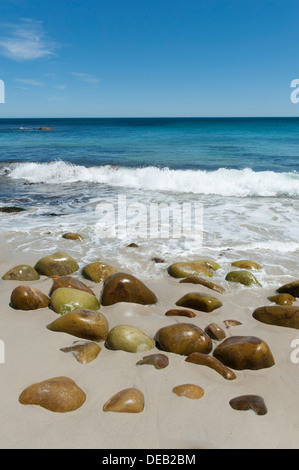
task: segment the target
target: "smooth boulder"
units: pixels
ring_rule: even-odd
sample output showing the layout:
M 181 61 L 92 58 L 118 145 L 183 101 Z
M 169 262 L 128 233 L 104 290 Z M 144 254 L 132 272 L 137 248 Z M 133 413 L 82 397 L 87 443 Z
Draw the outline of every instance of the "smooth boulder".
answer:
M 247 270 L 261 270 L 262 268 L 262 266 L 255 262 L 250 260 L 241 260 L 230 263 L 232 266 Z
M 144 395 L 139 389 L 135 388 L 128 388 L 121 391 L 114 395 L 104 404 L 103 409 L 104 412 L 134 413 L 139 413 L 143 411 L 145 404 Z
M 155 346 L 155 341 L 149 336 L 140 329 L 130 325 L 117 325 L 109 331 L 106 340 L 105 345 L 108 349 L 113 350 L 122 350 L 128 352 L 135 353 L 142 352 L 153 349 Z
M 53 284 L 49 295 L 51 296 L 57 289 L 62 288 L 70 288 L 80 290 L 86 292 L 87 292 L 92 295 L 95 295 L 93 291 L 87 286 L 82 282 L 75 278 L 71 276 L 60 276 L 54 279 L 53 280 Z
M 57 252 L 49 256 L 44 257 L 37 262 L 35 266 L 35 270 L 41 275 L 47 276 L 49 277 L 55 275 L 63 276 L 72 274 L 78 270 L 79 266 L 75 260 L 70 256 L 63 252 Z
M 34 268 L 28 265 L 19 265 L 15 267 L 6 272 L 2 278 L 3 280 L 24 281 L 30 281 L 39 280 L 40 276 Z
M 177 323 L 159 329 L 155 336 L 156 343 L 161 349 L 165 351 L 187 356 L 194 352 L 199 352 L 207 354 L 211 352 L 212 348 L 212 340 L 202 329 L 195 325 L 186 323 Z
M 198 276 L 191 276 L 180 280 L 180 283 L 189 283 L 203 285 L 203 286 L 220 293 L 224 293 L 225 292 L 225 288 L 208 280 L 205 279 Z
M 173 264 L 168 268 L 168 272 L 171 277 L 178 278 L 183 278 L 192 276 L 196 276 L 202 274 L 209 276 L 207 277 L 212 277 L 214 271 L 220 268 L 218 264 L 210 260 L 193 260 L 195 261 L 183 262 L 178 262 Z
M 264 306 L 256 309 L 253 313 L 253 318 L 263 323 L 283 327 L 287 327 L 297 329 L 299 329 L 299 307 L 293 306 Z
M 59 317 L 51 323 L 47 325 L 47 329 L 56 332 L 63 332 L 80 338 L 98 342 L 104 341 L 108 334 L 108 322 L 105 316 L 100 311 L 86 310 L 75 310 L 60 317 Z
M 103 282 L 110 276 L 118 272 L 119 271 L 115 268 L 106 263 L 99 261 L 88 264 L 82 269 L 82 274 L 85 278 L 90 280 L 93 282 L 98 283 Z
M 250 272 L 246 271 L 233 271 L 229 273 L 228 273 L 225 279 L 229 282 L 239 283 L 246 286 L 250 286 L 251 284 L 255 284 L 261 286 L 254 275 Z
M 290 283 L 288 283 L 284 285 L 277 289 L 277 292 L 282 294 L 285 293 L 292 295 L 294 297 L 295 297 L 299 298 L 299 280 L 297 280 Z
M 182 307 L 191 308 L 203 312 L 211 312 L 221 307 L 222 306 L 222 302 L 216 298 L 208 294 L 203 294 L 196 292 L 188 293 L 176 302 L 176 305 Z
M 129 274 L 119 272 L 108 277 L 104 284 L 101 299 L 101 304 L 104 306 L 108 306 L 120 302 L 126 302 L 147 305 L 155 304 L 157 301 L 157 297 L 145 284 L 134 276 Z
M 87 292 L 76 289 L 70 288 L 57 288 L 51 296 L 50 307 L 57 313 L 63 315 L 71 311 L 80 309 L 91 310 L 99 310 L 100 304 L 97 298 L 93 295 Z
M 19 286 L 13 290 L 10 300 L 10 304 L 14 309 L 27 311 L 31 310 L 35 310 L 48 307 L 50 301 L 49 297 L 39 290 L 35 288 L 27 286 Z
M 199 399 L 203 397 L 204 395 L 204 389 L 201 387 L 197 385 L 193 384 L 183 384 L 177 386 L 172 389 L 173 393 L 174 393 L 179 396 L 183 396 L 187 398 L 194 399 Z

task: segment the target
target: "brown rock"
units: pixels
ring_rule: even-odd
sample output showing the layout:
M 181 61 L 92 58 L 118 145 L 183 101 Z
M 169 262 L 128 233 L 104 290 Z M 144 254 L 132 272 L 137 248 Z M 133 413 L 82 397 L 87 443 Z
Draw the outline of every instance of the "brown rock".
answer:
M 242 269 L 248 270 L 260 270 L 263 268 L 258 263 L 248 260 L 240 260 L 232 263 L 231 264 L 231 265 Z
M 219 341 L 225 338 L 226 337 L 226 333 L 225 332 L 219 325 L 215 323 L 211 323 L 205 328 L 205 332 L 214 340 Z
M 2 278 L 4 280 L 24 281 L 28 281 L 39 280 L 40 276 L 39 275 L 35 269 L 28 265 L 19 265 L 9 270 Z
M 61 351 L 67 353 L 71 353 L 76 359 L 79 363 L 83 364 L 87 364 L 91 362 L 96 359 L 100 352 L 101 348 L 97 343 L 93 342 L 74 342 L 72 346 L 62 348 Z
M 119 392 L 111 398 L 104 404 L 103 409 L 104 412 L 109 412 L 134 413 L 138 413 L 143 411 L 144 407 L 144 395 L 139 389 L 135 388 L 128 388 Z
M 98 342 L 104 341 L 108 334 L 108 323 L 106 317 L 98 311 L 88 310 L 74 310 L 58 318 L 46 327 L 52 331 L 59 332 L 63 332 L 80 338 Z
M 197 292 L 192 292 L 185 295 L 175 303 L 178 306 L 189 308 L 204 312 L 211 312 L 221 307 L 223 303 L 216 298 L 206 294 L 202 294 Z
M 132 248 L 137 248 L 140 246 L 138 245 L 137 244 L 133 242 L 134 243 L 129 243 L 131 244 L 127 245 L 127 247 Z
M 243 324 L 237 320 L 224 320 L 223 323 L 225 324 L 226 328 L 229 328 L 231 326 L 238 326 Z
M 196 315 L 193 311 L 184 309 L 183 310 L 177 309 L 170 309 L 172 310 L 168 310 L 165 314 L 167 316 L 184 316 L 190 318 L 196 317 Z
M 272 367 L 275 363 L 272 353 L 268 345 L 264 341 L 259 338 L 251 336 L 233 336 L 228 338 L 218 345 L 212 354 L 224 364 L 232 369 L 241 370 L 247 369 L 256 370 Z
M 82 235 L 75 233 L 68 232 L 70 233 L 66 233 L 61 236 L 65 239 L 73 240 L 77 240 L 82 241 L 83 239 Z
M 161 258 L 155 257 L 151 259 L 153 260 L 152 261 L 156 263 L 165 263 L 165 260 Z
M 259 396 L 255 395 L 243 395 L 245 396 L 240 396 L 233 399 L 229 402 L 231 407 L 236 410 L 241 410 L 245 411 L 250 409 L 254 411 L 257 415 L 263 415 L 267 414 L 267 408 L 266 406 L 263 398 Z
M 109 276 L 118 272 L 118 270 L 108 264 L 101 261 L 96 261 L 85 266 L 82 271 L 83 276 L 88 279 L 96 283 L 100 283 L 105 281 Z
M 117 273 L 112 275 L 105 281 L 102 292 L 101 303 L 104 306 L 112 305 L 119 302 L 128 302 L 146 305 L 155 304 L 157 301 L 157 297 L 144 283 L 132 275 L 124 273 Z
M 86 292 L 90 294 L 95 295 L 93 291 L 87 286 L 82 282 L 75 278 L 71 276 L 52 276 L 53 280 L 53 285 L 52 287 L 49 295 L 51 296 L 55 291 L 56 290 L 60 288 L 70 288 L 80 290 Z
M 143 359 L 137 362 L 136 365 L 141 365 L 146 364 L 153 365 L 157 369 L 163 369 L 168 366 L 169 362 L 169 360 L 167 356 L 166 355 L 157 353 L 158 354 L 154 354 L 143 357 Z
M 186 283 L 199 284 L 204 286 L 210 289 L 220 293 L 224 293 L 225 291 L 226 290 L 222 287 L 212 282 L 200 277 L 196 276 L 191 276 L 180 280 L 180 283 Z
M 52 255 L 47 256 L 39 260 L 35 266 L 35 270 L 41 275 L 50 276 L 54 275 L 58 275 L 62 276 L 69 275 L 73 273 L 79 269 L 79 266 L 75 260 L 70 256 L 63 252 L 57 252 Z
M 188 362 L 200 365 L 206 366 L 214 370 L 227 380 L 232 380 L 236 379 L 236 376 L 234 372 L 223 364 L 213 356 L 207 355 L 200 353 L 195 352 L 191 354 L 186 358 L 186 362 Z
M 280 294 L 273 296 L 267 298 L 272 302 L 276 303 L 278 305 L 286 305 L 291 306 L 296 300 L 296 298 L 289 294 L 285 293 L 286 294 Z
M 278 293 L 286 293 L 291 295 L 294 297 L 298 298 L 299 296 L 299 280 L 283 285 L 278 289 L 277 290 Z
M 83 390 L 78 387 L 74 381 L 66 377 L 58 377 L 52 379 L 46 380 L 42 382 L 34 384 L 24 390 L 19 398 L 19 403 L 26 405 L 38 405 L 50 411 L 62 413 L 74 411 L 81 407 L 86 400 L 86 396 Z
M 201 352 L 207 354 L 212 351 L 212 342 L 209 336 L 204 333 L 205 332 L 195 325 L 183 323 L 179 323 L 161 328 L 156 334 L 155 339 L 159 346 L 162 350 L 182 355 L 188 355 L 194 352 Z
M 180 396 L 184 396 L 191 399 L 199 399 L 203 397 L 204 393 L 204 389 L 197 385 L 193 384 L 185 384 L 174 387 L 172 391 L 177 395 Z
M 178 262 L 173 264 L 169 266 L 168 271 L 169 275 L 175 278 L 183 278 L 192 276 L 196 276 L 200 274 L 204 274 L 210 277 L 214 276 L 213 275 L 213 271 L 221 267 L 215 263 L 208 260 L 194 260 L 196 261 L 182 262 Z
M 27 311 L 30 310 L 34 310 L 48 307 L 50 300 L 44 293 L 37 289 L 32 287 L 24 286 L 20 286 L 12 291 L 10 302 L 13 308 L 19 310 L 23 310 Z
M 293 306 L 266 306 L 256 309 L 253 313 L 253 318 L 263 323 L 284 327 L 299 329 L 299 307 Z

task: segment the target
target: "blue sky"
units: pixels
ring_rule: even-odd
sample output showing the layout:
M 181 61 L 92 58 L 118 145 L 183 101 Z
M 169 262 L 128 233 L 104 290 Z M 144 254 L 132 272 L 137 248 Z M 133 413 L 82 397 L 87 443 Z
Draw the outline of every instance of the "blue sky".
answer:
M 298 43 L 299 0 L 183 0 L 50 0 L 0 0 L 0 79 L 4 80 L 6 88 L 6 104 L 0 104 L 0 117 L 113 117 L 166 116 L 299 116 L 299 106 L 290 102 L 291 80 L 299 78 Z

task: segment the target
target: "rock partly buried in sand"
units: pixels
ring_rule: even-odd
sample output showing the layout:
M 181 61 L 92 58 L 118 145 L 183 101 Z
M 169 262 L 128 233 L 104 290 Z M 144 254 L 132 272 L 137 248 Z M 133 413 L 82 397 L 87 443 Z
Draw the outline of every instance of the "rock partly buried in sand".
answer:
M 63 315 L 74 310 L 83 309 L 88 310 L 92 310 L 96 311 L 100 308 L 100 304 L 97 298 L 93 295 L 87 292 L 76 289 L 70 288 L 57 288 L 51 296 L 51 300 L 50 305 L 53 310 L 57 313 Z
M 143 411 L 145 405 L 143 392 L 136 388 L 127 388 L 117 393 L 104 404 L 103 409 L 104 412 L 109 412 L 132 413 L 139 413 Z
M 184 309 L 180 310 L 181 309 L 170 309 L 172 310 L 168 310 L 165 314 L 167 316 L 182 316 L 190 318 L 192 318 L 196 317 L 196 313 L 192 312 L 194 311 Z
M 6 207 L 0 207 L 0 212 L 7 213 L 19 213 L 25 211 L 25 209 L 20 207 L 8 206 L 4 206 Z
M 184 384 L 175 387 L 172 389 L 173 393 L 174 393 L 179 396 L 183 396 L 187 398 L 194 399 L 199 399 L 203 397 L 204 395 L 204 389 L 201 387 L 197 385 L 193 384 Z
M 157 257 L 153 257 L 155 258 L 152 258 L 152 261 L 159 264 L 160 263 L 165 263 L 165 260 L 161 258 Z
M 70 256 L 62 252 L 57 252 L 52 255 L 47 256 L 39 260 L 35 266 L 36 271 L 41 275 L 44 275 L 49 277 L 55 275 L 63 276 L 65 275 L 69 275 L 77 271 L 79 267 L 76 261 Z
M 204 274 L 212 278 L 214 271 L 220 268 L 218 264 L 213 261 L 209 260 L 193 260 L 195 261 L 183 262 L 178 262 L 173 264 L 169 266 L 168 271 L 169 275 L 175 278 L 182 278 Z
M 200 365 L 206 366 L 214 370 L 227 380 L 234 380 L 236 379 L 236 375 L 232 370 L 227 367 L 221 362 L 213 356 L 196 352 L 191 354 L 186 358 L 186 362 L 188 362 Z
M 109 331 L 105 344 L 106 347 L 111 350 L 122 350 L 128 352 L 135 353 L 142 352 L 153 349 L 155 347 L 155 343 L 153 339 L 146 334 L 140 329 L 130 325 L 117 325 Z
M 70 232 L 68 233 L 64 233 L 62 237 L 65 239 L 72 240 L 77 240 L 81 241 L 83 240 L 83 236 L 79 234 Z
M 270 301 L 275 303 L 278 305 L 285 305 L 290 306 L 294 304 L 292 303 L 296 301 L 296 298 L 289 294 L 285 293 L 286 294 L 278 294 L 267 298 L 270 300 Z
M 251 284 L 255 284 L 261 286 L 261 285 L 257 280 L 255 276 L 250 272 L 246 271 L 233 271 L 229 273 L 228 273 L 225 279 L 229 282 L 241 283 L 242 284 L 246 286 L 250 286 Z
M 78 387 L 74 381 L 66 377 L 56 377 L 30 386 L 23 391 L 19 398 L 19 403 L 26 405 L 38 405 L 50 411 L 55 412 L 63 413 L 75 411 L 83 405 L 86 400 L 86 396 L 83 390 Z
M 260 270 L 263 268 L 259 264 L 253 261 L 247 260 L 241 260 L 230 263 L 232 266 L 247 270 Z
M 192 277 L 188 277 L 181 280 L 180 283 L 186 283 L 199 284 L 204 286 L 210 289 L 220 293 L 224 293 L 225 291 L 226 290 L 222 287 L 212 282 L 200 277 L 196 276 L 190 276 Z
M 218 299 L 207 294 L 203 294 L 196 292 L 192 292 L 185 295 L 175 303 L 178 306 L 190 308 L 203 312 L 211 312 L 221 307 L 222 306 L 222 302 L 218 300 Z
M 165 351 L 187 356 L 193 352 L 200 352 L 207 354 L 211 352 L 212 348 L 212 340 L 205 332 L 196 325 L 184 323 L 179 323 L 161 328 L 156 334 L 155 339 L 160 348 Z
M 277 289 L 277 292 L 282 294 L 285 293 L 286 293 L 298 298 L 299 296 L 299 280 L 292 282 L 284 285 Z
M 128 243 L 127 247 L 132 248 L 138 248 L 139 246 L 139 245 L 133 242 L 129 244 Z
M 226 337 L 226 333 L 225 332 L 219 325 L 215 323 L 210 323 L 205 329 L 205 331 L 213 340 L 220 341 Z
M 262 339 L 251 336 L 233 336 L 228 338 L 218 345 L 212 354 L 225 365 L 233 369 L 240 370 L 250 369 L 251 370 L 257 370 L 272 367 L 275 363 L 272 353 L 269 347 Z
M 243 324 L 240 321 L 236 320 L 228 319 L 230 320 L 224 320 L 223 322 L 225 325 L 227 329 L 231 327 L 232 326 L 238 326 Z
M 253 318 L 263 323 L 284 327 L 299 329 L 299 307 L 293 306 L 264 306 L 256 309 L 253 313 Z
M 98 342 L 104 341 L 107 337 L 108 333 L 108 322 L 105 316 L 100 311 L 87 310 L 81 309 L 83 310 L 75 310 L 60 317 L 59 317 L 47 326 L 48 329 L 52 331 L 66 333 L 80 338 Z
M 77 341 L 79 342 L 74 342 L 72 346 L 68 347 L 61 348 L 61 351 L 67 353 L 71 353 L 80 364 L 88 364 L 97 358 L 101 350 L 101 348 L 97 343 L 88 341 L 89 342 L 81 342 Z
M 41 278 L 40 277 L 36 270 L 32 267 L 28 265 L 19 265 L 9 270 L 2 278 L 4 280 L 25 281 L 31 281 L 38 280 Z
M 62 288 L 70 288 L 80 290 L 86 292 L 87 292 L 92 295 L 95 295 L 93 291 L 87 286 L 82 282 L 75 278 L 71 276 L 60 276 L 58 277 L 53 279 L 53 284 L 49 295 L 51 296 L 57 289 Z
M 48 307 L 50 301 L 49 297 L 39 290 L 35 288 L 26 286 L 20 286 L 13 290 L 10 300 L 11 305 L 14 309 L 27 311 L 39 309 Z
M 252 410 L 258 415 L 266 415 L 267 413 L 267 408 L 265 404 L 264 400 L 261 396 L 255 395 L 244 395 L 232 399 L 229 403 L 232 408 L 236 410 L 241 410 L 243 411 Z
M 157 370 L 163 369 L 168 366 L 169 362 L 169 360 L 167 356 L 163 354 L 157 353 L 155 354 L 154 354 L 143 357 L 143 359 L 137 362 L 136 365 L 142 365 L 146 364 L 153 365 Z
M 99 261 L 95 262 L 94 262 L 87 265 L 82 269 L 82 273 L 84 277 L 96 283 L 104 282 L 109 276 L 118 272 L 119 271 L 115 268 L 106 263 Z
M 139 303 L 137 304 L 148 305 L 155 304 L 157 301 L 157 297 L 144 283 L 132 275 L 124 273 L 116 273 L 107 278 L 104 284 L 101 299 L 102 306 L 108 306 L 120 302 Z

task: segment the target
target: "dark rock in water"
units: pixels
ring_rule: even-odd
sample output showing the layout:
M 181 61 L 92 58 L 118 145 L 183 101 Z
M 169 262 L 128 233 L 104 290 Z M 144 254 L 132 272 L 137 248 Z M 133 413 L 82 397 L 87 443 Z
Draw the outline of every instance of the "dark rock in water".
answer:
M 259 396 L 255 395 L 243 395 L 245 396 L 240 396 L 233 399 L 229 402 L 231 407 L 236 410 L 241 410 L 246 411 L 251 409 L 252 410 L 258 415 L 263 415 L 267 414 L 267 410 L 268 411 L 263 398 Z
M 60 288 L 70 288 L 74 289 L 81 290 L 90 294 L 95 295 L 93 291 L 87 286 L 82 282 L 75 278 L 71 276 L 60 276 L 56 277 L 53 280 L 53 284 L 49 295 L 51 296 L 55 291 L 56 290 Z
M 80 364 L 88 364 L 97 358 L 101 350 L 101 348 L 97 343 L 89 341 L 87 342 L 75 341 L 71 347 L 66 347 L 59 349 L 63 352 L 67 353 L 71 353 Z
M 219 341 L 225 338 L 226 337 L 226 333 L 225 332 L 219 325 L 215 323 L 211 323 L 205 328 L 205 332 L 214 340 Z
M 278 305 L 286 305 L 291 306 L 296 300 L 296 298 L 289 294 L 285 293 L 286 294 L 280 294 L 269 297 L 268 298 L 270 301 L 275 303 Z
M 246 286 L 250 286 L 252 284 L 256 284 L 260 286 L 262 285 L 257 281 L 257 280 L 255 276 L 250 272 L 246 271 L 233 271 L 229 273 L 228 273 L 225 279 L 229 282 L 233 282 L 240 283 Z
M 277 292 L 282 294 L 285 293 L 286 293 L 298 298 L 299 296 L 299 280 L 292 282 L 284 285 L 277 289 Z
M 242 269 L 248 270 L 260 270 L 263 268 L 258 263 L 248 260 L 240 260 L 232 263 L 231 264 L 231 265 Z
M 184 316 L 190 318 L 196 317 L 196 315 L 193 311 L 184 309 L 183 310 L 175 309 L 170 309 L 172 310 L 168 310 L 165 314 L 167 316 Z
M 107 337 L 109 329 L 107 319 L 101 312 L 97 312 L 90 310 L 76 310 L 59 317 L 47 326 L 47 329 L 56 332 L 63 332 L 80 338 L 98 342 L 104 341 Z
M 196 276 L 191 276 L 181 280 L 180 283 L 186 283 L 199 284 L 204 286 L 212 290 L 216 291 L 220 293 L 224 293 L 225 291 L 226 290 L 222 287 L 212 282 L 200 277 Z
M 38 405 L 50 411 L 55 412 L 63 413 L 75 411 L 83 405 L 86 400 L 86 396 L 83 390 L 78 387 L 74 381 L 66 377 L 58 377 L 46 380 L 42 382 L 34 384 L 24 390 L 19 398 L 19 402 L 24 405 Z
M 142 365 L 146 364 L 153 365 L 157 369 L 163 369 L 168 366 L 169 362 L 169 360 L 167 356 L 166 355 L 157 353 L 158 354 L 154 354 L 143 357 L 143 359 L 137 362 L 136 365 Z
M 131 244 L 127 245 L 127 247 L 132 248 L 137 248 L 140 246 L 135 243 L 129 243 Z
M 189 308 L 204 312 L 211 312 L 221 307 L 223 303 L 216 298 L 206 294 L 202 294 L 197 292 L 192 292 L 185 295 L 175 303 L 178 306 Z
M 35 288 L 26 286 L 20 286 L 12 291 L 10 302 L 13 308 L 18 310 L 22 310 L 26 311 L 39 309 L 48 307 L 50 301 L 49 297 L 39 290 Z
M 268 345 L 264 341 L 259 338 L 251 336 L 232 336 L 223 341 L 222 343 L 217 346 L 213 353 L 214 357 L 215 357 L 228 367 L 238 370 L 246 370 L 244 369 L 257 370 L 272 367 L 275 363 L 272 353 Z
M 18 207 L 9 206 L 7 207 L 0 207 L 0 212 L 7 213 L 17 213 L 25 211 L 26 209 Z
M 299 329 L 299 307 L 293 306 L 264 306 L 256 309 L 253 313 L 253 318 L 263 323 L 284 327 Z
M 213 356 L 196 352 L 195 352 L 191 354 L 186 358 L 186 362 L 194 363 L 195 364 L 206 366 L 214 370 L 227 380 L 232 380 L 236 379 L 236 374 L 217 359 Z
M 139 413 L 143 411 L 145 405 L 144 400 L 144 395 L 139 389 L 135 388 L 128 388 L 119 392 L 112 397 L 104 404 L 103 409 L 104 412 L 110 412 L 133 413 Z
M 73 240 L 77 240 L 82 241 L 83 239 L 82 235 L 75 233 L 68 232 L 70 233 L 66 233 L 61 236 L 65 239 Z
M 204 274 L 212 278 L 214 271 L 220 268 L 218 264 L 210 260 L 194 260 L 196 261 L 182 262 L 178 262 L 173 264 L 169 266 L 168 271 L 169 275 L 175 278 L 183 278 L 192 276 L 196 276 L 200 274 Z
M 63 252 L 57 252 L 52 255 L 47 256 L 39 260 L 35 266 L 36 271 L 41 275 L 44 275 L 49 277 L 53 275 L 57 275 L 62 276 L 69 275 L 75 272 L 79 269 L 79 266 L 75 260 L 70 256 Z
M 197 385 L 193 384 L 184 384 L 175 387 L 172 389 L 173 393 L 174 393 L 179 396 L 183 396 L 187 398 L 194 399 L 199 399 L 203 397 L 204 393 L 204 389 L 201 387 Z
M 160 348 L 165 351 L 187 356 L 193 352 L 200 352 L 207 354 L 211 352 L 212 348 L 212 340 L 205 332 L 196 325 L 184 323 L 179 323 L 161 328 L 156 334 L 155 339 Z
M 19 265 L 9 270 L 2 278 L 4 280 L 25 281 L 31 281 L 38 280 L 41 278 L 40 277 L 36 270 L 32 267 L 28 265 Z
M 144 305 L 149 305 L 157 303 L 157 297 L 144 283 L 132 275 L 124 273 L 115 273 L 107 278 L 104 284 L 101 299 L 102 306 L 108 306 L 120 302 L 125 302 L 136 303 Z
M 110 276 L 118 272 L 118 270 L 108 264 L 101 261 L 96 261 L 85 266 L 82 270 L 82 275 L 87 279 L 91 280 L 92 282 L 99 283 L 103 282 Z
M 161 258 L 155 257 L 151 259 L 153 260 L 152 261 L 156 263 L 165 263 L 165 260 Z

